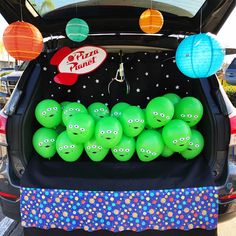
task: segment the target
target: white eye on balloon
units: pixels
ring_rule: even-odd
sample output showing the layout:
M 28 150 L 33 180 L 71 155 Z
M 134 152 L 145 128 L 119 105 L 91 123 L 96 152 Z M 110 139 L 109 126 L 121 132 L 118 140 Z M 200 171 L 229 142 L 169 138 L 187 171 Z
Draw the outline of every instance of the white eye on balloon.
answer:
M 57 107 L 53 107 L 53 110 L 57 111 L 59 109 Z
M 125 152 L 129 152 L 131 150 L 127 148 L 126 150 L 125 148 Z
M 100 134 L 105 134 L 105 131 L 100 131 Z
M 112 150 L 115 152 L 118 152 L 118 150 L 116 149 Z
M 125 150 L 123 148 L 119 148 L 119 151 L 122 152 Z
M 193 142 L 189 142 L 189 145 L 193 145 Z
M 96 148 L 97 146 L 96 145 L 92 145 L 92 148 Z
M 42 146 L 43 144 L 43 142 L 39 142 L 39 144 L 37 145 Z
M 185 114 L 183 114 L 179 115 L 183 118 L 185 117 Z
M 105 110 L 105 113 L 109 113 L 109 111 L 107 110 Z
M 85 128 L 80 128 L 80 131 L 83 131 L 81 132 L 85 131 Z
M 198 144 L 196 144 L 195 147 L 198 148 L 201 146 Z
M 78 129 L 79 127 L 79 125 L 74 125 L 74 128 Z
M 109 134 L 111 134 L 113 132 L 110 130 L 105 131 Z
M 143 148 L 140 149 L 141 152 L 145 152 L 145 149 Z
M 144 123 L 144 120 L 142 119 L 139 121 L 142 123 Z
M 180 138 L 180 141 L 184 141 L 186 139 L 184 138 Z
M 149 154 L 151 154 L 151 151 L 149 150 L 145 151 Z
M 158 115 L 158 112 L 153 112 L 153 115 Z
M 169 120 L 170 118 L 170 116 L 166 116 L 166 119 Z
M 46 112 L 44 111 L 40 114 L 45 115 L 46 115 Z
M 129 118 L 128 123 L 132 123 L 133 121 L 134 120 L 130 119 Z
M 74 109 L 77 111 L 80 111 L 80 109 L 78 108 Z
M 64 148 L 67 149 L 68 147 L 68 145 L 64 145 Z
M 47 111 L 51 111 L 52 109 L 51 108 L 47 108 Z
M 198 115 L 194 115 L 194 118 L 198 118 Z
M 69 111 L 73 111 L 74 109 L 73 108 L 69 108 Z
M 162 117 L 165 117 L 165 114 L 164 113 L 160 113 L 161 118 Z
M 54 142 L 56 140 L 54 139 L 50 139 L 51 142 Z
M 47 143 L 49 142 L 49 139 L 45 139 L 44 142 Z
M 75 148 L 75 145 L 70 145 L 70 148 Z
M 156 154 L 156 152 L 152 152 L 152 155 L 155 156 Z
M 105 111 L 104 108 L 100 108 L 100 111 L 104 112 Z
M 179 140 L 173 140 L 173 142 L 175 145 L 178 141 Z
M 186 140 L 190 140 L 190 139 L 189 135 L 187 138 L 186 136 Z
M 187 114 L 187 117 L 190 118 L 192 117 L 192 114 Z
M 114 112 L 114 115 L 117 116 L 120 114 L 118 112 Z
M 118 133 L 118 131 L 113 131 L 113 134 L 117 135 Z
M 89 146 L 87 146 L 87 149 L 90 150 L 92 148 Z
M 72 126 L 70 123 L 69 128 L 73 128 L 73 124 Z
M 103 148 L 101 146 L 97 146 L 99 147 L 97 148 L 101 150 Z
M 97 113 L 97 112 L 100 110 L 96 109 L 93 111 Z
M 63 147 L 59 147 L 60 152 L 62 149 L 63 151 Z

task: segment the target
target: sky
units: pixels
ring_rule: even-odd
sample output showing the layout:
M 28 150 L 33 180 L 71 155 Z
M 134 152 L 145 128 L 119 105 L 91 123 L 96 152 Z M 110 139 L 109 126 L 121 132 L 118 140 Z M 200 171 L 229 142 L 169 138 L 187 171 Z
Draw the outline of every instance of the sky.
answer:
M 235 30 L 236 14 L 236 8 L 235 8 L 228 19 L 227 20 L 218 34 L 218 38 L 225 48 L 226 47 L 236 48 L 236 34 Z M 1 15 L 0 13 L 0 41 L 3 33 L 8 24 L 7 23 Z M 236 55 L 234 55 L 226 57 L 226 61 L 228 62 L 232 60 Z

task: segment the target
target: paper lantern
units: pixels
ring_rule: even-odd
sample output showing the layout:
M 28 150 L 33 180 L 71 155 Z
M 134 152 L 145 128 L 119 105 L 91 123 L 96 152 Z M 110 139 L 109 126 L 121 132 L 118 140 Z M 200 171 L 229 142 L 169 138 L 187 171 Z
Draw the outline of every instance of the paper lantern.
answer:
M 18 21 L 9 25 L 5 30 L 3 34 L 3 40 L 4 46 L 9 54 L 13 57 L 18 60 L 29 61 L 35 59 L 41 52 L 43 48 L 43 38 L 39 30 L 33 25 L 29 23 L 20 21 Z
M 180 71 L 185 75 L 191 78 L 205 78 L 210 76 L 216 73 L 220 68 L 224 60 L 225 52 L 219 42 L 214 35 L 207 33 L 200 33 L 202 34 L 193 35 L 186 38 L 180 43 L 177 49 L 176 54 L 176 63 Z
M 73 18 L 67 23 L 66 28 L 66 34 L 69 39 L 76 42 L 81 42 L 85 40 L 88 36 L 89 32 L 89 27 L 87 23 L 83 20 L 78 18 Z
M 158 10 L 152 9 L 146 9 L 141 15 L 139 19 L 139 24 L 142 31 L 149 34 L 154 34 L 160 31 L 163 25 L 164 21 L 162 14 Z

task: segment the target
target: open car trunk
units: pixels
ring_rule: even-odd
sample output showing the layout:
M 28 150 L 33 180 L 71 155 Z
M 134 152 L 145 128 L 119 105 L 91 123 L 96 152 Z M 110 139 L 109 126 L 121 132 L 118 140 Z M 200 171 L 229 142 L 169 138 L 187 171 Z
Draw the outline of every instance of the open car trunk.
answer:
M 158 231 L 162 235 L 165 230 L 170 233 L 181 235 L 197 235 L 204 231 L 205 235 L 216 235 L 217 213 L 217 196 L 215 186 L 220 184 L 224 181 L 227 155 L 229 127 L 227 118 L 224 114 L 224 105 L 218 92 L 218 84 L 215 76 L 205 79 L 190 79 L 181 74 L 175 64 L 175 51 L 153 47 L 136 46 L 131 44 L 104 46 L 108 52 L 108 56 L 104 63 L 97 70 L 86 75 L 81 75 L 74 86 L 63 86 L 54 82 L 53 77 L 57 72 L 57 68 L 49 63 L 51 57 L 55 51 L 43 53 L 37 61 L 31 62 L 18 85 L 17 89 L 25 91 L 19 102 L 14 115 L 9 117 L 7 130 L 9 145 L 9 155 L 12 169 L 10 171 L 13 183 L 21 186 L 21 200 L 23 226 L 28 227 L 29 235 L 33 233 L 32 228 L 48 229 L 47 233 L 59 235 L 75 229 L 80 229 L 80 235 L 88 235 L 87 231 L 95 231 L 95 235 L 109 235 L 111 231 L 118 232 L 125 231 L 128 236 L 131 231 L 138 231 L 149 230 L 147 235 L 154 235 Z M 40 127 L 34 116 L 35 107 L 42 100 L 48 98 L 59 102 L 68 101 L 79 101 L 87 107 L 92 103 L 98 101 L 106 104 L 110 108 L 115 104 L 122 101 L 145 108 L 148 102 L 153 98 L 168 93 L 177 93 L 180 97 L 193 96 L 200 100 L 204 108 L 204 116 L 196 128 L 204 135 L 205 145 L 203 152 L 195 159 L 187 161 L 177 153 L 168 158 L 160 157 L 149 163 L 141 163 L 136 154 L 127 162 L 118 162 L 110 152 L 102 162 L 98 163 L 92 162 L 85 153 L 74 163 L 65 163 L 57 154 L 50 160 L 43 159 L 34 150 L 32 144 L 32 137 L 35 131 Z M 51 210 L 43 202 L 49 193 L 52 204 L 57 204 L 60 198 L 65 195 L 69 198 L 78 195 L 84 203 L 78 203 L 74 210 L 81 213 L 82 220 L 76 220 L 65 224 L 66 218 L 61 219 L 61 223 L 52 223 L 49 212 L 42 214 L 43 209 Z M 168 215 L 190 215 L 189 220 L 182 216 L 185 222 L 172 220 L 166 216 L 157 228 L 154 222 L 158 221 L 153 216 L 153 211 L 161 213 L 166 206 L 157 206 L 158 201 L 168 204 L 177 201 L 181 205 L 179 209 L 175 209 Z M 108 84 L 115 75 L 120 63 L 120 50 L 124 54 L 123 59 L 126 78 L 130 85 L 130 91 L 127 95 L 126 84 L 114 81 L 108 92 Z M 191 221 L 199 212 L 194 210 L 201 199 L 202 205 L 200 210 L 208 215 Z M 117 216 L 117 212 L 130 215 L 125 223 L 119 219 L 113 221 Z M 109 218 L 103 218 L 107 224 L 102 221 L 90 221 L 100 217 L 99 208 L 104 208 L 103 213 Z M 61 205 L 53 205 L 51 209 L 76 206 L 76 202 L 69 206 L 65 202 Z M 136 210 L 142 201 L 146 210 L 141 210 L 143 219 Z M 37 199 L 37 204 L 26 204 L 24 199 Z M 95 208 L 91 205 L 96 198 L 100 199 Z M 213 205 L 204 205 L 204 199 L 208 199 Z M 127 204 L 126 210 L 122 211 L 122 204 Z M 42 231 L 34 229 L 41 235 L 47 235 Z M 179 202 L 178 197 L 189 200 Z M 105 207 L 102 199 L 108 199 Z M 132 196 L 136 196 L 135 201 L 131 202 Z M 70 211 L 61 215 L 74 214 Z M 33 209 L 33 215 L 28 212 Z M 112 199 L 117 201 L 115 206 Z M 186 234 L 190 230 L 192 234 Z M 107 231 L 96 231 L 102 229 Z M 188 197 L 189 193 L 193 197 Z M 156 198 L 160 194 L 160 198 Z M 112 209 L 113 213 L 109 213 Z

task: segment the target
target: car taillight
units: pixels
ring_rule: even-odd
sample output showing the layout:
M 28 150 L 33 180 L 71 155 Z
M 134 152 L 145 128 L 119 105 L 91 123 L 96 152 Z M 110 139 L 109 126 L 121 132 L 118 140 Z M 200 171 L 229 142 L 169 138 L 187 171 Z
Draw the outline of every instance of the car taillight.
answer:
M 0 145 L 5 145 L 3 146 L 7 145 L 6 136 L 6 129 L 7 117 L 1 110 L 0 113 Z
M 230 138 L 230 144 L 228 145 L 232 146 L 236 145 L 236 114 L 234 114 L 236 113 L 232 114 L 229 116 L 230 124 L 231 137 Z

